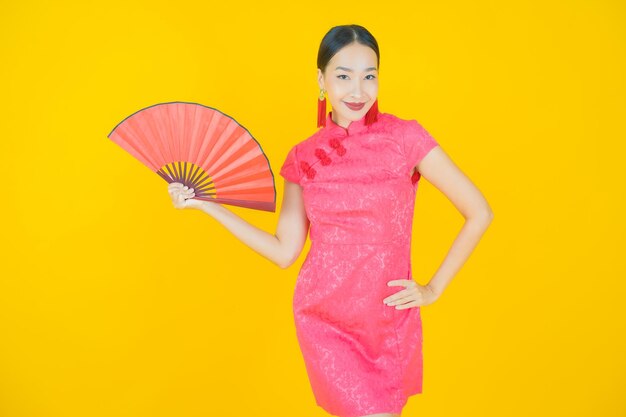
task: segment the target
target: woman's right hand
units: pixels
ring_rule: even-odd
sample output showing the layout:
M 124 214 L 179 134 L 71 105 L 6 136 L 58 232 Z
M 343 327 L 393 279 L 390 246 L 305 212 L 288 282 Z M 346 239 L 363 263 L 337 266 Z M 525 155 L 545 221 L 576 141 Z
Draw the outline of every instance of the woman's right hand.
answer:
M 195 196 L 194 190 L 189 188 L 183 184 L 179 182 L 173 182 L 168 185 L 168 192 L 172 200 L 174 207 L 178 209 L 197 209 L 202 201 L 191 198 Z

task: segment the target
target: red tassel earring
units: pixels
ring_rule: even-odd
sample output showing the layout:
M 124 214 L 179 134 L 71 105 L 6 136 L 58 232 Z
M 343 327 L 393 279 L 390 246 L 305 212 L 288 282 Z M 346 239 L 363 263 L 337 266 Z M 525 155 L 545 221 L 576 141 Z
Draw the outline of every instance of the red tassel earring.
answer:
M 378 109 L 378 99 L 376 99 L 372 106 L 368 111 L 366 114 L 365 119 L 365 125 L 369 125 L 377 121 Z
M 317 123 L 317 127 L 327 126 L 326 125 L 326 100 L 324 95 L 324 91 L 325 90 L 321 89 L 320 94 L 318 98 L 318 108 Z

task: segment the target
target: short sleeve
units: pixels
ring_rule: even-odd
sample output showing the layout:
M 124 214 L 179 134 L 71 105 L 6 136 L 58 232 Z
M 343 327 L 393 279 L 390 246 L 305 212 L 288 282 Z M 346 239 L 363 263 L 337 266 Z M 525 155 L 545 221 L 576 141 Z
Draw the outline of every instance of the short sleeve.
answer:
M 297 145 L 294 145 L 288 153 L 284 162 L 280 170 L 280 175 L 287 180 L 296 184 L 300 184 L 300 176 L 299 163 L 297 155 Z
M 415 120 L 409 120 L 404 131 L 404 136 L 403 140 L 404 144 L 404 150 L 408 165 L 412 168 L 419 164 L 420 161 L 434 148 L 439 145 L 438 143 L 420 123 Z

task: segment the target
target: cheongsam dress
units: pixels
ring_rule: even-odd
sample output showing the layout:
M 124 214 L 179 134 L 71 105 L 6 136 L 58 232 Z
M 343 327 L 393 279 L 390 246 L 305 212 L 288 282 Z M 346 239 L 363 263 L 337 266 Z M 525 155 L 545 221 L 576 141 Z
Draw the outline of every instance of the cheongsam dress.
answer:
M 290 149 L 280 171 L 281 177 L 302 187 L 305 210 L 310 223 L 310 248 L 298 274 L 293 296 L 293 311 L 297 337 L 309 380 L 317 405 L 334 416 L 353 417 L 377 413 L 400 413 L 410 396 L 422 392 L 422 324 L 419 306 L 399 310 L 382 302 L 385 298 L 405 288 L 401 286 L 387 286 L 388 280 L 411 279 L 411 236 L 415 199 L 421 175 L 412 169 L 439 143 L 415 120 L 405 120 L 388 113 L 379 112 L 376 122 L 366 125 L 364 117 L 344 128 L 332 121 L 332 111 L 326 115 L 326 125 Z

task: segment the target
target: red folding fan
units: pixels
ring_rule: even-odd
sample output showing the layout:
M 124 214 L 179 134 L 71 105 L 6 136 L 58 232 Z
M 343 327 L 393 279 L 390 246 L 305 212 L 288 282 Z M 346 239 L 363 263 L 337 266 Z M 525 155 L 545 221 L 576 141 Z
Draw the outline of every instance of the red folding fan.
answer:
M 180 102 L 169 102 L 156 104 L 140 110 L 127 117 L 112 130 L 108 137 L 168 182 L 179 182 L 194 189 L 195 199 L 208 201 L 266 211 L 275 212 L 276 192 L 274 178 L 268 159 L 256 139 L 241 125 L 231 117 L 213 108 L 196 103 Z

